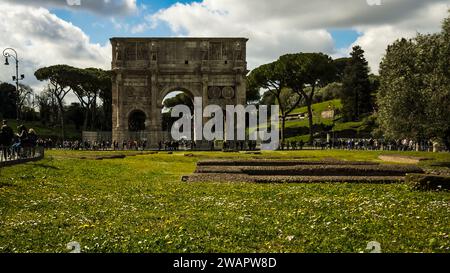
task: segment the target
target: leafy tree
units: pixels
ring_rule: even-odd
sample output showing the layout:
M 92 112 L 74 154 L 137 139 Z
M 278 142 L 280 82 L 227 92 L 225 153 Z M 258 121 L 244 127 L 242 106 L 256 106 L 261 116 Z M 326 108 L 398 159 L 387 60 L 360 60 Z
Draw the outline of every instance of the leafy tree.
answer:
M 379 106 L 378 121 L 386 136 L 393 138 L 409 138 L 417 141 L 435 138 L 440 138 L 450 150 L 450 91 L 450 74 L 449 70 L 450 64 L 450 17 L 443 22 L 443 29 L 441 33 L 428 35 L 419 35 L 413 39 L 408 40 L 404 39 L 399 40 L 389 46 L 380 68 L 380 90 L 377 97 Z
M 337 99 L 341 97 L 342 87 L 342 83 L 337 82 L 333 82 L 318 90 L 313 100 L 315 102 L 313 103 L 318 103 L 331 100 Z
M 78 131 L 83 128 L 82 127 L 84 122 L 84 116 L 87 115 L 80 103 L 71 103 L 66 109 L 66 119 L 74 124 L 77 131 L 78 129 Z
M 381 84 L 378 96 L 379 112 L 378 116 L 381 128 L 385 130 L 385 135 L 389 138 L 410 138 L 418 140 L 425 134 L 426 116 L 425 110 L 427 107 L 426 97 L 421 93 L 424 91 L 424 82 L 416 75 L 419 75 L 419 70 L 415 63 L 417 56 L 417 52 L 413 40 L 401 39 L 388 47 L 386 54 L 381 64 L 380 69 Z
M 99 97 L 102 101 L 101 112 L 101 124 L 102 130 L 112 130 L 112 92 L 111 71 L 104 71 L 100 73 L 100 81 L 101 81 Z
M 286 85 L 296 93 L 300 95 L 300 99 L 303 98 L 308 110 L 308 114 L 310 137 L 308 142 L 312 143 L 314 138 L 313 115 L 312 109 L 313 99 L 317 88 L 323 87 L 334 80 L 336 76 L 336 69 L 332 60 L 328 55 L 321 53 L 300 53 L 284 55 L 279 59 L 284 69 L 283 73 L 285 78 Z
M 15 118 L 17 113 L 16 112 L 16 108 L 17 104 L 16 99 L 16 88 L 15 86 L 8 83 L 0 83 L 0 114 L 1 114 L 3 118 Z
M 76 75 L 77 69 L 73 67 L 65 65 L 56 65 L 54 66 L 46 67 L 38 69 L 35 73 L 36 78 L 41 81 L 49 81 L 50 87 L 48 90 L 56 100 L 58 106 L 60 123 L 61 123 L 61 138 L 65 140 L 65 133 L 64 110 L 64 100 L 67 94 L 72 90 L 71 87 L 74 79 L 74 75 Z
M 325 54 L 319 53 L 299 53 L 297 54 L 287 54 L 282 56 L 275 62 L 263 65 L 253 70 L 248 77 L 248 85 L 250 89 L 257 90 L 263 89 L 267 91 L 274 97 L 280 108 L 281 122 L 281 141 L 284 141 L 285 121 L 288 116 L 303 100 L 308 109 L 310 137 L 310 142 L 312 142 L 314 137 L 312 106 L 314 96 L 317 88 L 323 87 L 330 82 L 336 77 L 336 69 L 331 58 Z
M 252 76 L 251 78 L 250 76 L 246 78 L 246 83 L 247 81 L 246 88 L 247 88 L 246 95 L 247 103 L 251 103 L 256 101 L 260 101 L 262 98 L 260 92 L 260 87 L 256 81 L 255 77 Z
M 19 84 L 19 94 L 17 100 L 17 106 L 19 109 L 18 113 L 19 115 L 18 120 L 22 119 L 22 115 L 25 107 L 29 106 L 30 103 L 31 105 L 30 99 L 31 97 L 34 93 L 33 89 L 29 86 L 24 84 Z
M 87 130 L 89 117 L 91 117 L 90 128 L 91 130 L 97 128 L 98 121 L 97 114 L 97 102 L 100 95 L 109 103 L 111 86 L 110 76 L 108 72 L 100 69 L 93 68 L 81 69 L 75 68 L 72 72 L 72 81 L 70 81 L 70 87 L 79 100 L 81 107 L 85 109 L 86 115 L 84 115 L 83 130 Z
M 21 111 L 21 116 L 23 120 L 28 121 L 34 121 L 39 120 L 39 118 L 38 114 L 34 108 L 35 107 L 25 106 L 24 106 Z
M 83 115 L 84 119 L 82 122 L 82 130 L 86 131 L 88 127 L 88 123 L 93 107 L 97 107 L 94 104 L 94 99 L 97 95 L 97 89 L 95 88 L 96 82 L 94 75 L 87 70 L 75 68 L 73 74 L 73 78 L 71 82 L 70 81 L 70 86 L 80 103 L 76 105 L 83 109 L 85 114 Z M 71 106 L 76 106 L 72 104 Z
M 285 75 L 286 77 L 285 63 L 279 60 L 278 61 L 263 65 L 253 70 L 248 77 L 248 88 L 254 90 L 263 90 L 269 93 L 275 100 L 279 106 L 281 119 L 280 138 L 281 142 L 284 142 L 285 122 L 288 114 L 292 112 L 299 104 L 302 98 L 300 94 L 293 94 L 291 90 L 287 89 Z
M 189 95 L 183 92 L 182 92 L 173 97 L 166 99 L 163 103 L 165 108 L 172 108 L 178 105 L 184 105 L 188 106 L 191 109 L 192 113 L 194 109 L 193 100 Z
M 370 74 L 369 76 L 370 86 L 371 102 L 373 110 L 371 114 L 374 115 L 374 114 L 377 110 L 376 97 L 378 92 L 380 88 L 380 76 L 374 74 Z
M 364 50 L 359 46 L 354 46 L 349 63 L 345 69 L 343 79 L 343 88 L 341 97 L 343 106 L 342 110 L 343 114 L 344 120 L 349 121 L 357 121 L 364 114 L 372 112 L 373 108 L 373 103 L 371 95 L 371 83 L 369 79 L 369 70 L 368 63 L 364 56 Z
M 284 135 L 286 123 L 286 120 L 289 114 L 293 112 L 299 106 L 302 101 L 302 96 L 298 93 L 289 88 L 283 88 L 278 99 L 278 104 L 283 106 L 279 108 L 284 110 L 281 111 L 282 124 L 283 130 L 283 137 Z
M 261 97 L 259 104 L 264 105 L 274 105 L 276 102 L 277 104 L 275 96 L 270 92 L 265 92 Z
M 345 70 L 350 63 L 351 62 L 351 58 L 346 57 L 344 58 L 339 58 L 334 60 L 333 62 L 336 68 L 336 74 L 337 82 L 343 83 L 342 82 L 344 77 L 345 71 Z
M 58 118 L 58 107 L 55 99 L 53 94 L 50 90 L 49 92 L 50 87 L 48 87 L 45 89 L 36 97 L 39 110 L 39 114 L 40 120 L 43 125 L 48 125 L 46 124 L 53 126 L 55 122 Z
M 112 91 L 111 72 L 100 69 L 92 68 L 85 69 L 90 73 L 94 75 L 95 83 L 93 86 L 93 93 L 95 93 L 92 110 L 92 120 L 93 128 L 98 128 L 99 126 L 98 121 L 99 123 L 99 119 L 97 116 L 97 110 L 98 98 L 102 98 L 103 102 L 102 106 L 104 111 L 103 115 L 106 120 L 107 127 L 111 128 L 112 124 Z
M 450 17 L 447 17 L 443 23 L 442 30 L 439 41 L 438 71 L 437 72 L 440 76 L 435 78 L 438 91 L 432 97 L 432 105 L 431 109 L 435 109 L 434 114 L 435 114 L 432 118 L 433 134 L 442 139 L 448 150 L 450 150 L 450 103 L 448 103 L 450 100 L 450 31 Z

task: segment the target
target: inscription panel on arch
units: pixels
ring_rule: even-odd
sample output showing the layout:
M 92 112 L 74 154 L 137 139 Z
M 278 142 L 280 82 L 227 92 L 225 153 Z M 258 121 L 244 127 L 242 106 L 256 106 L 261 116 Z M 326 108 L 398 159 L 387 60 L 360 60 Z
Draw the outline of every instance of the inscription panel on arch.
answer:
M 125 78 L 124 81 L 124 86 L 137 87 L 144 87 L 148 86 L 148 80 L 143 78 Z

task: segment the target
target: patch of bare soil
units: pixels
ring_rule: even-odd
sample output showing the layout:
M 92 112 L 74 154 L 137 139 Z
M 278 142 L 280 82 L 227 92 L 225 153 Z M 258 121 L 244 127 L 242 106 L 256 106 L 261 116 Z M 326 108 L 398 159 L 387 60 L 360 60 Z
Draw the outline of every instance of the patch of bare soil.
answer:
M 400 163 L 407 164 L 417 164 L 422 161 L 427 160 L 429 160 L 429 158 L 419 157 L 408 156 L 396 155 L 380 155 L 378 158 L 383 161 L 390 162 Z

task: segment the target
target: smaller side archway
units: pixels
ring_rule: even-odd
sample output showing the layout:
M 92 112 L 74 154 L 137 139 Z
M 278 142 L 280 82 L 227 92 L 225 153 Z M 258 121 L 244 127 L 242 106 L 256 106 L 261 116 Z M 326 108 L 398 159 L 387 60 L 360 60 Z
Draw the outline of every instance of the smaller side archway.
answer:
M 141 132 L 146 130 L 146 121 L 147 117 L 145 113 L 143 111 L 139 110 L 134 110 L 129 114 L 128 121 L 128 130 L 131 132 Z

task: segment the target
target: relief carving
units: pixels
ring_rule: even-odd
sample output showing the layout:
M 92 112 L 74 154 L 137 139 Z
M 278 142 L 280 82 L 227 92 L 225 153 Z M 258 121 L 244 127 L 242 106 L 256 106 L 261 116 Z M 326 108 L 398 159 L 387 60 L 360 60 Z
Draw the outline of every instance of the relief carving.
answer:
M 223 98 L 227 99 L 231 99 L 235 97 L 235 89 L 232 87 L 224 87 L 222 90 L 222 94 Z
M 208 95 L 209 99 L 220 99 L 222 94 L 222 91 L 220 87 L 213 86 L 208 89 Z

